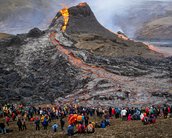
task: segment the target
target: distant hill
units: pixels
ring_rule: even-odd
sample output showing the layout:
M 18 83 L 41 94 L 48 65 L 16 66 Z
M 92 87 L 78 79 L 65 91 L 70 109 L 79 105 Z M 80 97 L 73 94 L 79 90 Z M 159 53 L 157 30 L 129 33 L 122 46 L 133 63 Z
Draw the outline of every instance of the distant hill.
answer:
M 167 16 L 169 17 L 165 17 L 157 19 L 147 23 L 139 30 L 138 31 L 137 39 L 154 40 L 172 40 L 172 16 Z
M 7 38 L 11 36 L 10 34 L 2 33 L 0 33 L 0 39 L 5 38 Z
M 162 8 L 162 14 L 158 16 L 154 16 L 153 14 L 152 18 L 151 18 L 145 22 L 143 22 L 143 25 L 138 28 L 135 34 L 135 36 L 137 39 L 152 40 L 172 40 L 172 2 L 164 2 L 161 4 Z M 159 9 L 156 9 L 152 8 L 152 12 L 156 12 L 160 11 L 161 8 L 159 6 Z M 157 4 L 158 6 L 158 1 Z

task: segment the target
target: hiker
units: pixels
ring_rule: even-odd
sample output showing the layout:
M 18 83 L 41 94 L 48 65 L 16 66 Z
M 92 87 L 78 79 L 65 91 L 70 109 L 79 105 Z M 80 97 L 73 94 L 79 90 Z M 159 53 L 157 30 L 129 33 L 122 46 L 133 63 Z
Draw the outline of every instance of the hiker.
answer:
M 95 128 L 101 128 L 101 127 L 98 123 L 97 121 L 95 124 Z
M 12 116 L 12 120 L 15 121 L 16 117 L 16 115 L 13 111 Z
M 109 114 L 111 118 L 112 116 L 112 107 L 109 108 Z
M 149 123 L 149 118 L 146 116 L 145 115 L 142 121 L 144 125 L 148 125 Z
M 119 108 L 115 108 L 115 114 L 116 112 L 115 116 L 116 120 L 118 117 L 119 119 L 120 113 L 121 112 Z
M 4 123 L 0 123 L 0 133 L 1 133 L 5 134 L 6 132 L 5 124 Z
M 123 121 L 126 121 L 127 119 L 127 111 L 124 107 L 122 111 L 121 109 L 121 117 Z
M 57 132 L 58 126 L 55 122 L 52 127 L 53 132 Z
M 87 133 L 94 133 L 95 130 L 93 125 L 90 121 L 87 127 Z
M 74 134 L 74 125 L 72 124 L 68 126 L 67 131 L 67 135 L 69 136 L 73 136 Z
M 25 119 L 23 119 L 21 120 L 22 124 L 22 130 L 26 130 L 27 129 L 26 124 L 26 123 Z
M 155 123 L 156 122 L 156 118 L 153 114 L 149 116 L 149 122 L 151 123 Z
M 44 128 L 44 130 L 46 130 L 48 126 L 48 121 L 47 117 L 45 117 L 43 122 L 42 123 L 42 124 Z
M 132 120 L 132 118 L 131 114 L 129 114 L 127 120 L 130 121 Z
M 169 119 L 171 115 L 171 109 L 169 105 L 168 107 L 168 115 Z
M 166 119 L 168 115 L 168 110 L 167 105 L 164 105 L 163 110 L 164 119 Z
M 40 119 L 37 117 L 35 120 L 36 130 L 40 130 Z
M 89 120 L 89 116 L 87 114 L 84 118 L 85 123 L 85 127 L 87 127 Z
M 115 112 L 115 108 L 112 108 L 112 115 L 113 117 L 116 113 Z
M 78 125 L 77 123 L 77 132 L 80 133 L 85 133 L 85 125 L 84 127 L 83 123 L 79 123 Z
M 100 125 L 101 128 L 106 128 L 106 125 L 105 120 L 103 120 Z
M 62 132 L 64 129 L 65 122 L 62 117 L 61 119 L 60 117 L 60 124 Z
M 110 126 L 110 118 L 109 114 L 105 114 L 104 116 L 105 120 L 105 124 L 106 126 Z
M 6 116 L 5 119 L 7 126 L 9 126 L 10 117 L 8 116 Z
M 19 131 L 22 131 L 22 123 L 20 119 L 18 119 L 17 123 Z
M 146 107 L 145 111 L 147 116 L 148 116 L 150 111 L 149 107 Z

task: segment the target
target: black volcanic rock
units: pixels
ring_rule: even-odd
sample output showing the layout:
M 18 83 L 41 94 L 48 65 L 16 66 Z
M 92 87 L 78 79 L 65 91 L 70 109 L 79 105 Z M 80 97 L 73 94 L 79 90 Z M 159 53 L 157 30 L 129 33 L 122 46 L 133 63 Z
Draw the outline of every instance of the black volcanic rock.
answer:
M 112 39 L 116 38 L 116 35 L 112 33 L 101 25 L 97 20 L 94 14 L 88 4 L 85 3 L 81 5 L 80 4 L 76 6 L 69 8 L 69 12 L 70 16 L 69 21 L 66 32 L 70 34 L 77 33 L 85 33 L 96 34 L 107 38 Z
M 125 41 L 122 39 L 115 37 L 117 36 L 106 29 L 99 24 L 91 10 L 87 4 L 84 4 L 69 8 L 70 16 L 69 22 L 67 28 L 67 33 L 60 32 L 60 28 L 63 23 L 63 18 L 59 11 L 50 26 L 50 30 L 46 31 L 45 33 L 36 28 L 32 30 L 27 34 L 17 35 L 13 41 L 10 39 L 0 41 L 0 103 L 21 101 L 35 103 L 52 103 L 60 97 L 68 96 L 71 94 L 76 94 L 76 97 L 92 100 L 92 98 L 98 98 L 101 103 L 106 102 L 103 99 L 119 102 L 117 100 L 122 100 L 121 104 L 130 100 L 136 101 L 135 98 L 142 100 L 142 94 L 146 94 L 146 98 L 151 95 L 148 93 L 154 91 L 155 86 L 160 91 L 170 91 L 169 82 L 172 62 L 171 58 L 164 59 L 159 61 L 138 56 L 130 56 L 129 52 L 134 54 L 141 49 L 142 50 L 150 51 L 145 45 L 131 41 Z M 119 53 L 120 57 L 114 57 L 110 52 Z M 53 38 L 50 31 L 56 32 L 56 38 Z M 52 44 L 52 40 L 55 40 L 61 44 Z M 86 46 L 81 49 L 77 45 L 83 46 L 83 40 Z M 96 45 L 97 49 L 89 49 L 85 50 L 84 48 L 95 47 Z M 75 34 L 77 39 L 73 39 L 72 34 Z M 82 95 L 77 95 L 79 91 Z M 78 61 L 82 58 L 82 62 Z M 162 89 L 162 85 L 166 90 Z M 86 92 L 86 96 L 82 94 Z M 138 92 L 139 88 L 142 90 Z M 104 97 L 103 94 L 107 94 Z M 8 44 L 12 41 L 10 45 Z
M 32 29 L 28 32 L 27 37 L 41 37 L 39 36 L 43 35 L 43 31 L 42 31 L 38 28 L 34 28 Z
M 117 37 L 116 35 L 105 28 L 98 22 L 94 14 L 91 9 L 87 3 L 83 3 L 76 6 L 74 6 L 68 9 L 69 13 L 69 21 L 67 25 L 67 30 L 65 31 L 69 34 L 75 34 L 82 33 L 95 34 L 101 36 L 105 38 L 111 39 L 115 39 Z M 60 12 L 58 12 L 56 16 L 53 20 L 50 26 L 50 28 L 54 26 L 59 17 L 62 16 Z

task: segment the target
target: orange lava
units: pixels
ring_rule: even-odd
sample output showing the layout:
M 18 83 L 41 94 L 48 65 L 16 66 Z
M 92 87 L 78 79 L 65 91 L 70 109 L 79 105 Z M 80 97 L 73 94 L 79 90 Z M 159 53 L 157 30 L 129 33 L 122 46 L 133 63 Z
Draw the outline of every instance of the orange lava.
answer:
M 129 40 L 129 38 L 122 34 L 115 33 L 118 37 L 119 38 L 123 39 L 124 40 Z
M 158 48 L 155 47 L 155 46 L 145 42 L 143 43 L 147 46 L 148 46 L 149 49 L 156 52 L 161 53 Z
M 64 19 L 64 25 L 62 27 L 62 31 L 65 32 L 66 30 L 69 19 L 69 13 L 68 8 L 65 8 L 61 10 L 60 11 Z

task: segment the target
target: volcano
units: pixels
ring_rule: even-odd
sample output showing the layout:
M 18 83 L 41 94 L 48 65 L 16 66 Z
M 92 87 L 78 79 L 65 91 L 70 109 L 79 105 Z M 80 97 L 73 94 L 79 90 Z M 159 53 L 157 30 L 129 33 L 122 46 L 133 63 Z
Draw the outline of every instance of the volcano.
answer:
M 172 96 L 170 91 L 172 87 L 171 85 L 172 59 L 171 57 L 165 58 L 159 53 L 150 49 L 150 46 L 142 43 L 131 40 L 121 33 L 115 33 L 111 32 L 102 26 L 96 19 L 88 4 L 83 3 L 70 8 L 66 8 L 59 11 L 46 31 L 42 31 L 36 28 L 31 30 L 28 34 L 22 34 L 9 37 L 0 41 L 0 64 L 0 89 L 1 87 L 0 98 L 1 102 L 25 102 L 35 104 L 48 103 L 52 103 L 56 102 L 60 104 L 66 103 L 72 103 L 78 101 L 81 105 L 84 104 L 95 106 L 101 105 L 106 106 L 112 105 L 115 106 L 121 106 L 125 105 L 130 106 L 137 105 L 156 104 L 168 102 L 169 104 L 172 100 Z
M 87 3 L 83 3 L 76 6 L 67 9 L 69 13 L 69 17 L 68 22 L 66 26 L 66 33 L 71 36 L 73 40 L 77 42 L 76 47 L 82 49 L 86 49 L 91 51 L 95 54 L 100 55 L 104 54 L 104 56 L 115 56 L 119 57 L 126 56 L 141 56 L 149 58 L 159 58 L 160 54 L 154 51 L 149 50 L 148 46 L 142 43 L 138 43 L 131 40 L 121 33 L 117 34 L 110 31 L 103 27 L 96 19 L 94 14 Z M 50 28 L 56 28 L 59 24 L 63 24 L 63 18 L 58 19 L 60 18 L 58 17 L 62 17 L 62 15 L 60 11 L 59 11 L 53 20 L 50 26 Z

